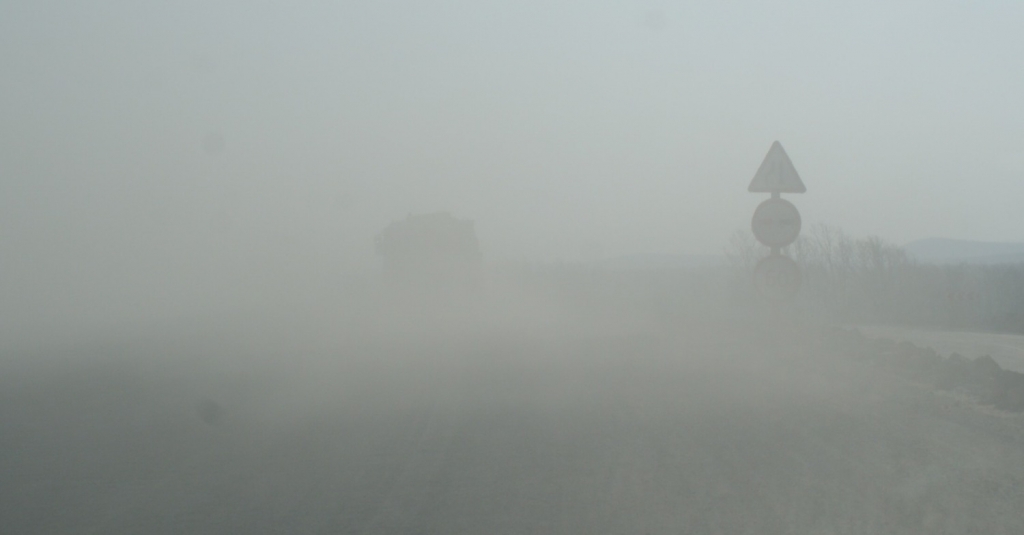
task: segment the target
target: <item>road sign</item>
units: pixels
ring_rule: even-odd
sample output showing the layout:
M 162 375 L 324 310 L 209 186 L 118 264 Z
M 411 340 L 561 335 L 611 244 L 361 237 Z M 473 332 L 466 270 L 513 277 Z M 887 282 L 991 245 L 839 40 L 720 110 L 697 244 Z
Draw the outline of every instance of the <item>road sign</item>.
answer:
M 769 247 L 775 248 L 784 247 L 794 242 L 800 233 L 801 227 L 801 217 L 795 206 L 788 201 L 780 198 L 772 198 L 761 203 L 757 208 L 752 219 L 752 230 L 758 241 Z
M 794 299 L 802 281 L 799 268 L 793 260 L 785 256 L 773 254 L 762 259 L 755 267 L 754 278 L 755 287 L 761 295 L 772 301 L 784 301 Z
M 779 142 L 775 141 L 761 164 L 748 188 L 749 192 L 784 193 L 804 193 L 806 189 L 791 161 Z

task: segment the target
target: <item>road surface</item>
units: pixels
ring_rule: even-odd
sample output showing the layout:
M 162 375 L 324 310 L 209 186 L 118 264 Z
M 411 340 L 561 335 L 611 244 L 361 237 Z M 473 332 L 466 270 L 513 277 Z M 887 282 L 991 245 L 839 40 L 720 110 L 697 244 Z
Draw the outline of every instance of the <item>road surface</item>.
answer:
M 367 533 L 436 534 L 573 533 L 583 534 L 1024 533 L 1024 426 L 1020 416 L 1003 414 L 900 380 L 881 367 L 847 357 L 841 340 L 810 331 L 762 332 L 719 326 L 630 335 L 519 336 L 356 341 L 325 351 L 204 349 L 92 348 L 92 354 L 6 363 L 0 378 L 0 533 Z

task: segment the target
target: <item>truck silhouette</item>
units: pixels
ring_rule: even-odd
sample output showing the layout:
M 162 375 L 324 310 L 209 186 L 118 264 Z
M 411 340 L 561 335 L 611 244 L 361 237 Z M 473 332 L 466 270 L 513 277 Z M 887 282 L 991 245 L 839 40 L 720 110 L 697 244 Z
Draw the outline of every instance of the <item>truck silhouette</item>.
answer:
M 459 219 L 446 212 L 410 215 L 404 220 L 393 222 L 375 237 L 375 250 L 382 259 L 385 276 L 391 283 L 406 287 L 421 288 L 462 288 L 475 287 L 479 280 L 481 260 L 481 255 L 473 221 Z

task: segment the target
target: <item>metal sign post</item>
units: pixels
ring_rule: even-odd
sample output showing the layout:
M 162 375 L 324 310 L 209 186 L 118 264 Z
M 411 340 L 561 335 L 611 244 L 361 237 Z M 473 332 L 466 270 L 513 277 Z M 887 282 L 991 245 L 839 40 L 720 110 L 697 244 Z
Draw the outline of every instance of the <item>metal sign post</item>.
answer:
M 753 233 L 757 240 L 771 249 L 770 255 L 759 261 L 755 268 L 754 283 L 759 293 L 772 300 L 789 300 L 794 298 L 800 286 L 800 269 L 793 260 L 782 254 L 781 249 L 793 243 L 799 235 L 801 228 L 801 217 L 795 206 L 788 201 L 781 198 L 781 193 L 804 193 L 806 189 L 791 161 L 779 142 L 775 140 L 747 189 L 751 192 L 770 193 L 771 197 L 760 204 L 755 211 L 751 225 Z

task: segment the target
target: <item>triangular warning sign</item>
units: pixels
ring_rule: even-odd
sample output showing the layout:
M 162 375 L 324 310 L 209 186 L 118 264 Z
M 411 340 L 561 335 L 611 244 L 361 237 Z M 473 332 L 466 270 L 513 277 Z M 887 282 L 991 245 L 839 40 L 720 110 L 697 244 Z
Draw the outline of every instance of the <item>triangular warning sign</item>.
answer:
M 802 193 L 806 191 L 805 187 L 787 154 L 779 142 L 775 141 L 761 164 L 748 188 L 749 192 L 788 193 Z

